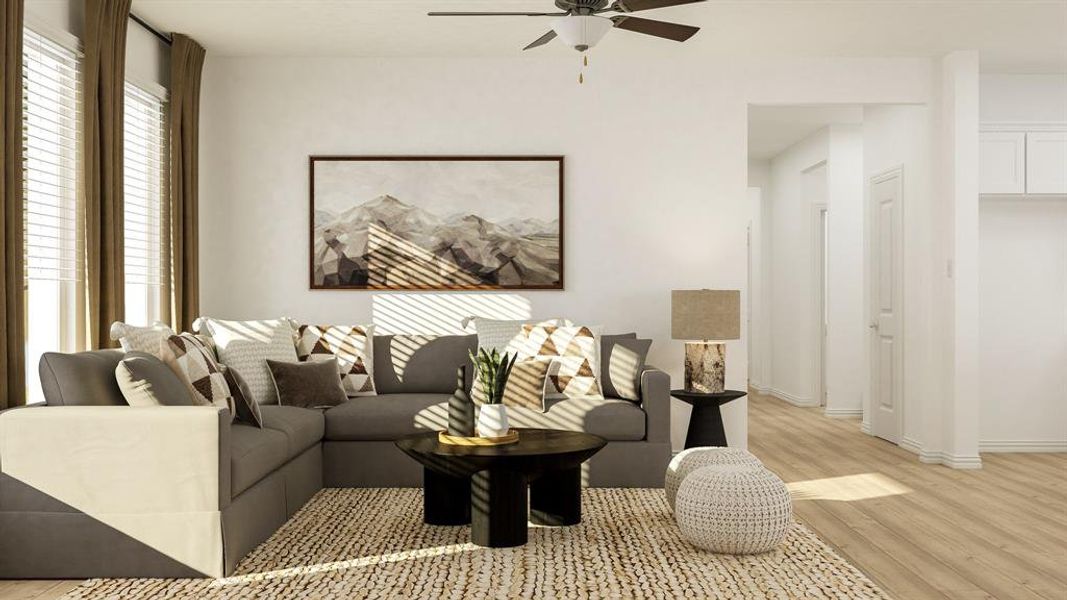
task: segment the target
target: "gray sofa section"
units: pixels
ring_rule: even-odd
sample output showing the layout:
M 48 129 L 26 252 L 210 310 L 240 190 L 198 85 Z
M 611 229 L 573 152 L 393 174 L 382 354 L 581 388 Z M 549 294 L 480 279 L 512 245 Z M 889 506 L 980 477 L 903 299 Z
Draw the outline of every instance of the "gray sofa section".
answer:
M 324 411 L 277 405 L 261 406 L 264 428 L 230 422 L 228 412 L 220 410 L 210 439 L 216 439 L 218 498 L 205 514 L 201 506 L 196 513 L 208 523 L 217 517 L 218 541 L 191 539 L 187 545 L 217 549 L 194 568 L 143 538 L 107 524 L 108 520 L 9 474 L 0 451 L 0 578 L 171 577 L 230 575 L 239 560 L 268 537 L 323 487 L 420 487 L 422 468 L 396 448 L 392 441 L 404 435 L 445 428 L 447 400 L 455 385 L 457 367 L 468 363 L 467 352 L 476 348 L 477 336 L 379 336 L 374 339 L 376 396 L 351 398 L 342 405 Z M 609 487 L 661 487 L 669 453 L 669 377 L 661 371 L 649 368 L 641 376 L 641 403 L 618 399 L 589 400 L 573 399 L 551 402 L 545 411 L 510 409 L 512 425 L 586 431 L 605 437 L 610 443 L 583 467 L 585 485 Z M 0 413 L 0 432 L 16 423 L 8 415 L 19 410 L 47 416 L 72 407 L 92 407 L 79 418 L 106 420 L 120 413 L 127 419 L 149 414 L 165 420 L 170 413 L 128 411 L 180 410 L 127 407 L 114 381 L 114 369 L 123 355 L 116 350 L 73 354 L 45 354 L 39 368 L 48 405 Z

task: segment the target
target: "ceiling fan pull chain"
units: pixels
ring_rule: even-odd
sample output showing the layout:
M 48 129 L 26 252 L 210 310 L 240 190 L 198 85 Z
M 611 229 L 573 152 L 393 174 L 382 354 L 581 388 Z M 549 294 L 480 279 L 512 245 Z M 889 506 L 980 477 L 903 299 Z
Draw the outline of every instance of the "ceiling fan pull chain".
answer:
M 578 81 L 580 85 L 584 83 L 584 71 L 587 66 L 588 68 L 589 62 L 588 55 L 584 53 L 582 55 L 582 68 L 579 75 Z

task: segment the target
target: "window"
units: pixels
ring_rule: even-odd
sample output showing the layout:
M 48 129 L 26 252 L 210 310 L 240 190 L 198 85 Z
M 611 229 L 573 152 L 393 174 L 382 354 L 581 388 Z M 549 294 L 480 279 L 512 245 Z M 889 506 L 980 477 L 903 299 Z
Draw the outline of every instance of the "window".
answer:
M 37 370 L 40 354 L 49 351 L 75 351 L 85 348 L 82 228 L 80 146 L 81 132 L 80 57 L 75 40 L 62 45 L 31 30 L 24 29 L 24 196 L 27 323 L 26 365 L 28 402 L 43 402 Z
M 151 92 L 127 81 L 125 95 L 124 140 L 124 165 L 125 307 L 125 322 L 137 325 L 148 325 L 158 320 L 170 320 L 163 313 L 167 290 L 164 211 L 164 201 L 167 188 L 167 153 L 164 91 Z

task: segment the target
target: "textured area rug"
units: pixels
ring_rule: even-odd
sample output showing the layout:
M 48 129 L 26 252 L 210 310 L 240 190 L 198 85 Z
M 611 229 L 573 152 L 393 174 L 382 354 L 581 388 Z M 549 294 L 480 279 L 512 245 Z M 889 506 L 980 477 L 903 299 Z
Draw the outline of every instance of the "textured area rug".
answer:
M 768 554 L 740 557 L 717 555 L 696 549 L 681 539 L 661 489 L 589 489 L 583 491 L 583 523 L 570 528 L 531 527 L 527 546 L 507 549 L 487 549 L 469 544 L 469 527 L 426 526 L 422 522 L 422 492 L 416 489 L 324 489 L 267 541 L 239 563 L 235 576 L 214 580 L 88 580 L 65 598 L 423 598 L 427 599 L 518 598 L 689 598 L 770 599 L 784 598 L 885 599 L 887 595 L 801 524 L 795 524 L 781 549 Z

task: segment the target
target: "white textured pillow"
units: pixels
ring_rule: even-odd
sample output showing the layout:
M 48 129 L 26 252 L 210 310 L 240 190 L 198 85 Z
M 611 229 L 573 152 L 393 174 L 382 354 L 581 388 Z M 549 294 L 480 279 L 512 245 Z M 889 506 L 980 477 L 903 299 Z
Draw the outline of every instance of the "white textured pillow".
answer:
M 515 348 L 508 348 L 516 336 L 522 334 L 523 326 L 527 324 L 540 325 L 563 326 L 570 325 L 570 321 L 563 319 L 550 319 L 542 321 L 522 320 L 502 320 L 479 317 L 471 317 L 464 322 L 464 326 L 472 323 L 478 338 L 478 346 L 489 351 L 495 349 L 499 352 L 509 351 L 514 352 Z
M 201 322 L 204 329 L 214 342 L 220 362 L 237 372 L 245 381 L 254 400 L 260 404 L 275 404 L 279 401 L 266 360 L 298 362 L 291 324 L 288 319 L 235 321 L 210 318 L 202 318 Z
M 111 324 L 109 332 L 111 340 L 119 341 L 120 345 L 125 352 L 143 352 L 161 359 L 165 359 L 166 340 L 175 334 L 169 326 L 159 322 L 149 327 L 134 326 L 117 321 Z

